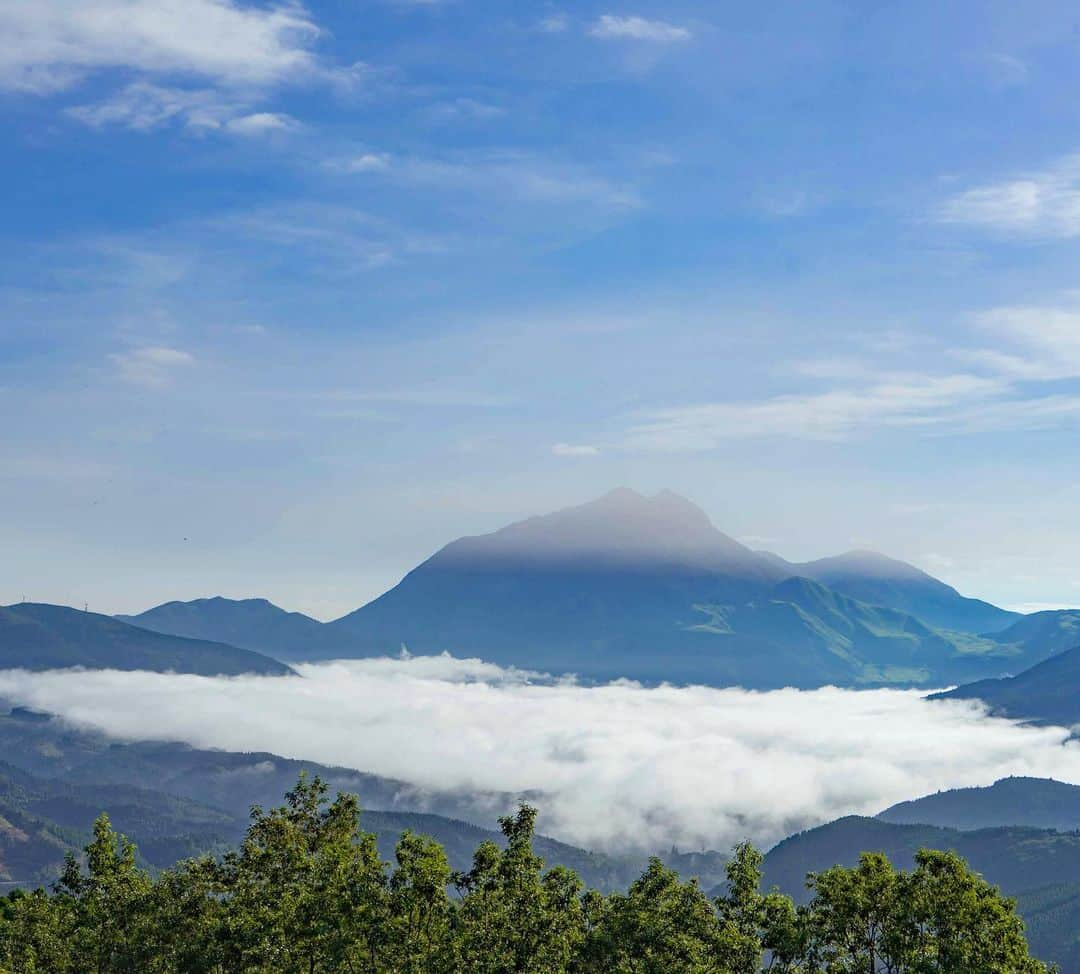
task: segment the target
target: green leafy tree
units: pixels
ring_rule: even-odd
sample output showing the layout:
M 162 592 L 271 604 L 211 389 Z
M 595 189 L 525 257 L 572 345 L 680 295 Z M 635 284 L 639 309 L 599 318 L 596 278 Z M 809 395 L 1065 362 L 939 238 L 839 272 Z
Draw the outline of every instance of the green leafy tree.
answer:
M 303 774 L 295 788 L 286 795 L 286 805 L 267 812 L 254 807 L 251 824 L 239 851 L 225 856 L 218 872 L 217 885 L 224 900 L 220 949 L 227 970 L 289 974 L 347 971 L 378 972 L 389 933 L 387 877 L 373 835 L 360 832 L 357 797 L 340 793 L 332 803 L 328 802 L 326 785 L 317 777 L 309 781 Z
M 94 825 L 93 839 L 86 849 L 85 871 L 73 855 L 69 855 L 57 889 L 60 899 L 68 901 L 74 914 L 72 949 L 80 970 L 102 974 L 136 974 L 149 968 L 150 962 L 147 952 L 147 925 L 153 921 L 147 912 L 152 886 L 149 876 L 137 866 L 135 845 L 112 829 L 107 815 L 101 814 Z
M 474 974 L 556 974 L 568 970 L 584 936 L 584 917 L 580 898 L 581 882 L 573 872 L 560 867 L 543 874 L 543 861 L 532 849 L 537 810 L 523 803 L 516 815 L 500 819 L 500 826 L 507 843 L 505 850 L 490 842 L 482 843 L 475 853 L 471 870 L 456 877 L 456 883 L 463 896 L 456 923 L 461 969 Z
M 607 974 L 701 974 L 730 971 L 727 942 L 715 911 L 696 881 L 681 882 L 677 873 L 654 857 L 641 877 L 633 883 L 626 894 L 612 894 L 604 904 L 594 904 L 589 941 L 584 954 L 583 970 Z
M 453 936 L 454 910 L 447 891 L 453 876 L 443 848 L 432 839 L 405 831 L 397 845 L 395 854 L 396 868 L 389 882 L 389 909 L 393 931 L 391 942 L 396 945 L 393 952 L 394 970 L 406 974 L 446 974 L 459 970 Z
M 1022 920 L 1015 912 L 1015 901 L 1002 895 L 998 889 L 970 870 L 964 860 L 953 852 L 922 850 L 916 855 L 916 869 L 903 883 L 899 929 L 892 939 L 899 945 L 908 971 L 918 974 L 948 974 L 961 971 L 968 974 L 1042 974 L 1047 970 L 1045 965 L 1030 957 Z
M 809 876 L 808 885 L 815 895 L 802 915 L 804 954 L 801 967 L 793 963 L 788 969 L 824 972 L 828 974 L 1047 974 L 1047 966 L 1029 956 L 1021 919 L 1015 914 L 1015 903 L 969 869 L 963 859 L 953 853 L 922 850 L 916 857 L 917 867 L 911 874 L 895 869 L 882 853 L 863 853 L 856 868 L 837 867 Z

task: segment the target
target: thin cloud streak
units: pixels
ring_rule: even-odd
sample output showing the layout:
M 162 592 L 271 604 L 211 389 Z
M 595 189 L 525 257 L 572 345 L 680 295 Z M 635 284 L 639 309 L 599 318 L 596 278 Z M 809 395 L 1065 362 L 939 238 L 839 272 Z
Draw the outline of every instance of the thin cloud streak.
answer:
M 299 667 L 303 678 L 221 678 L 107 671 L 0 672 L 0 695 L 123 738 L 159 738 L 237 750 L 263 749 L 289 756 L 354 767 L 439 790 L 539 791 L 543 831 L 584 846 L 609 849 L 720 848 L 747 836 L 766 846 L 792 831 L 850 813 L 872 814 L 891 803 L 944 788 L 987 784 L 1007 774 L 1030 775 L 1080 782 L 1080 748 L 1063 728 L 1034 728 L 987 716 L 979 705 L 963 701 L 927 702 L 917 692 L 839 690 L 751 692 L 736 688 L 645 687 L 629 682 L 588 686 L 447 656 L 349 661 Z
M 589 32 L 594 37 L 608 39 L 624 39 L 659 42 L 672 42 L 688 40 L 693 34 L 686 28 L 658 20 L 650 20 L 637 16 L 619 16 L 607 14 L 600 16 Z

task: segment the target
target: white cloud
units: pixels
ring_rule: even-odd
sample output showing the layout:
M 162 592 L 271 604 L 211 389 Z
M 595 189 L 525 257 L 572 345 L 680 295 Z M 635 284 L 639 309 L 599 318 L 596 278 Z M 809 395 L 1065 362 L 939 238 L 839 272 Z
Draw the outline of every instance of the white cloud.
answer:
M 1009 235 L 1050 238 L 1070 238 L 1080 235 L 1080 155 L 1070 155 L 1047 169 L 1000 182 L 974 187 L 954 196 L 943 204 L 938 213 L 941 222 L 968 225 L 996 231 Z
M 534 678 L 475 661 L 434 658 L 353 661 L 301 668 L 304 678 L 220 678 L 104 671 L 44 673 L 0 672 L 0 695 L 125 738 L 155 737 L 236 750 L 262 750 L 365 770 L 441 790 L 539 791 L 542 831 L 587 847 L 724 848 L 747 836 L 766 846 L 793 830 L 849 813 L 871 814 L 894 802 L 949 787 L 981 785 L 1013 773 L 1080 782 L 1080 746 L 1061 728 L 1033 728 L 986 717 L 979 706 L 965 701 L 928 703 L 915 692 L 838 690 L 757 692 L 699 687 L 643 688 L 627 681 L 592 687 Z
M 560 442 L 553 445 L 551 451 L 553 455 L 563 457 L 586 457 L 599 455 L 600 451 L 597 447 L 589 445 L 580 444 L 576 445 L 567 443 Z
M 391 155 L 384 153 L 372 153 L 368 152 L 333 164 L 333 168 L 346 172 L 355 173 L 378 172 L 387 170 L 391 163 Z
M 230 119 L 224 124 L 224 128 L 231 133 L 247 136 L 255 136 L 275 132 L 290 131 L 298 127 L 299 123 L 289 115 L 281 113 L 265 112 L 258 112 Z
M 268 7 L 223 0 L 5 0 L 0 3 L 0 87 L 43 93 L 68 88 L 91 70 L 125 67 L 149 74 L 183 74 L 226 86 L 262 86 L 302 76 L 319 74 L 321 69 L 310 47 L 321 32 L 309 13 L 297 3 L 283 3 Z
M 110 359 L 115 365 L 120 375 L 125 380 L 142 386 L 161 387 L 168 383 L 177 369 L 191 366 L 195 360 L 191 354 L 174 348 L 161 346 L 141 347 L 110 355 Z
M 637 16 L 620 16 L 604 14 L 594 23 L 589 32 L 593 37 L 609 39 L 626 39 L 661 42 L 670 42 L 688 40 L 692 35 L 688 29 L 658 20 L 650 20 Z
M 1006 347 L 977 351 L 970 356 L 999 371 L 1021 379 L 1050 380 L 1080 376 L 1080 310 L 1075 307 L 1035 306 L 1006 306 L 988 310 L 976 316 L 976 322 L 984 330 L 1006 341 Z

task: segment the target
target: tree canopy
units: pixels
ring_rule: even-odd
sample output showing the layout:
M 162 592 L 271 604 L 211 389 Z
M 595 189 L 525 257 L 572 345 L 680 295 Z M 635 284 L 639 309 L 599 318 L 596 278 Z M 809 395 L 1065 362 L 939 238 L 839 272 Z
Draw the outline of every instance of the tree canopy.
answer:
M 500 822 L 504 843 L 485 842 L 476 849 L 471 869 L 455 874 L 438 842 L 407 832 L 400 837 L 393 864 L 380 860 L 374 837 L 361 829 L 359 803 L 353 794 L 330 796 L 323 781 L 302 777 L 280 807 L 267 811 L 255 806 L 243 844 L 223 857 L 191 859 L 152 877 L 138 867 L 134 847 L 101 816 L 83 858 L 69 857 L 63 876 L 51 890 L 17 891 L 0 902 L 0 971 L 12 974 L 546 974 L 981 974 L 1045 974 L 1052 969 L 1031 957 L 1013 904 L 951 853 L 923 850 L 910 873 L 897 869 L 881 854 L 866 853 L 854 868 L 836 867 L 807 877 L 812 899 L 798 908 L 789 897 L 760 889 L 761 855 L 748 843 L 735 848 L 728 865 L 726 890 L 712 900 L 695 880 L 686 881 L 656 858 L 627 891 L 605 895 L 584 888 L 576 873 L 561 866 L 548 870 L 532 849 L 537 810 L 525 804 Z

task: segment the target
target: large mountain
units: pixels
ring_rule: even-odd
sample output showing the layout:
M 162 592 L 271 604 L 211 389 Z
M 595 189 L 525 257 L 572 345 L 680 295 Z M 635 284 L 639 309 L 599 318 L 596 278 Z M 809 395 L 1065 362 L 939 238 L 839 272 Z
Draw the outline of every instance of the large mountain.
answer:
M 933 699 L 978 699 L 983 701 L 994 714 L 1045 724 L 1057 724 L 1065 726 L 1080 724 L 1080 646 L 1051 657 L 1012 677 L 983 680 L 960 686 L 953 690 L 934 695 Z
M 1009 777 L 1001 779 L 990 786 L 948 790 L 894 805 L 878 814 L 877 819 L 896 824 L 922 824 L 962 830 L 971 830 L 1010 826 L 1021 826 L 1062 831 L 1080 831 L 1080 787 L 1055 780 L 1026 777 Z
M 145 629 L 197 639 L 225 642 L 231 645 L 287 658 L 301 658 L 318 650 L 327 641 L 324 627 L 319 621 L 297 612 L 289 612 L 262 598 L 235 600 L 217 597 L 185 601 L 171 601 L 136 615 L 119 615 L 115 618 Z
M 997 632 L 1022 618 L 1018 613 L 1008 611 L 981 600 L 964 597 L 954 588 L 911 565 L 872 551 L 857 550 L 820 560 L 790 565 L 791 573 L 816 580 L 836 591 L 862 602 L 889 607 L 907 613 L 936 628 L 979 634 Z
M 593 678 L 627 677 L 756 687 L 842 685 L 944 685 L 1015 671 L 1046 656 L 1038 639 L 1003 641 L 971 631 L 1008 624 L 1013 614 L 968 598 L 909 565 L 864 552 L 797 566 L 775 555 L 753 551 L 717 530 L 699 507 L 667 490 L 651 497 L 620 488 L 590 503 L 512 524 L 494 533 L 455 540 L 411 572 L 391 592 L 327 625 L 258 600 L 235 602 L 218 598 L 167 604 L 130 619 L 163 632 L 220 639 L 296 660 L 395 654 L 404 646 L 415 653 L 450 652 L 533 669 L 574 673 Z
M 79 666 L 131 670 L 169 671 L 209 675 L 253 673 L 284 676 L 292 672 L 288 666 L 262 654 L 220 643 L 168 635 L 141 629 L 108 616 L 61 606 L 36 603 L 21 603 L 0 608 L 0 668 L 19 668 L 38 670 Z
M 911 869 L 915 853 L 922 848 L 954 850 L 989 881 L 1016 898 L 1033 954 L 1044 960 L 1059 963 L 1062 974 L 1080 974 L 1080 882 L 1080 833 L 1013 827 L 963 831 L 918 824 L 910 825 L 887 823 L 878 819 L 850 816 L 790 837 L 777 845 L 765 856 L 763 886 L 774 886 L 800 900 L 806 900 L 805 874 L 838 865 L 854 866 L 863 851 L 884 852 L 895 865 Z
M 906 612 L 859 602 L 819 583 L 797 577 L 783 560 L 754 552 L 717 530 L 700 508 L 668 491 L 649 497 L 621 488 L 591 503 L 513 524 L 491 534 L 454 541 L 407 575 L 399 585 L 371 603 L 327 626 L 338 653 L 353 656 L 397 652 L 404 644 L 411 652 L 473 654 L 501 663 L 601 678 L 628 676 L 640 679 L 736 683 L 752 687 L 904 684 L 929 685 L 1008 671 L 1033 659 L 1022 649 L 969 635 L 937 631 Z

